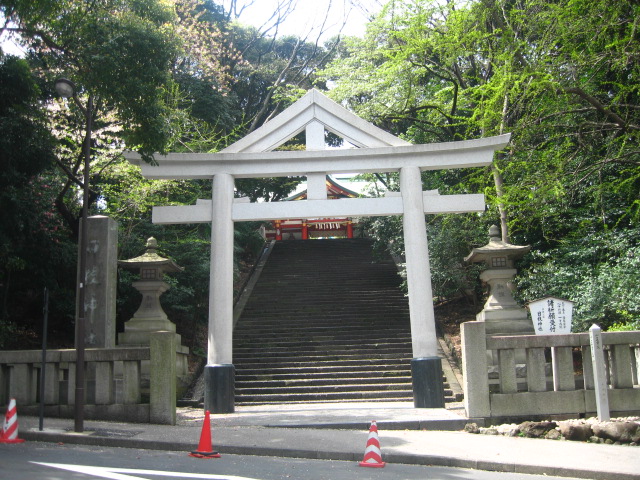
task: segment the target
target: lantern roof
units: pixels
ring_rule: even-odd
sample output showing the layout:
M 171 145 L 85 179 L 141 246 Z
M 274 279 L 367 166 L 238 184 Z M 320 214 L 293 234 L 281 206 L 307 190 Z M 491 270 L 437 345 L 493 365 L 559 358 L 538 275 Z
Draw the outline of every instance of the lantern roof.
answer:
M 183 267 L 178 266 L 173 260 L 158 255 L 157 250 L 158 245 L 157 241 L 154 237 L 150 237 L 147 241 L 145 253 L 142 255 L 131 259 L 118 261 L 119 266 L 130 269 L 135 269 L 154 266 L 155 267 L 161 267 L 164 272 L 175 272 L 184 271 Z
M 475 248 L 472 251 L 464 260 L 468 263 L 487 262 L 493 257 L 498 256 L 506 256 L 512 259 L 520 258 L 530 251 L 531 246 L 523 246 L 513 245 L 506 242 L 502 241 L 499 228 L 495 225 L 492 225 L 489 230 L 489 235 L 490 239 L 489 243 L 481 247 Z

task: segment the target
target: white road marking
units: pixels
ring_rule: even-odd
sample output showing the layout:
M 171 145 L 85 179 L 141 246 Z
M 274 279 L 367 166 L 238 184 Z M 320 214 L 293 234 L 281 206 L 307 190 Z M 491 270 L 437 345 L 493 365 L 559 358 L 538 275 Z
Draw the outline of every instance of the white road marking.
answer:
M 258 480 L 253 478 L 223 475 L 204 474 L 192 473 L 172 472 L 149 470 L 101 467 L 37 462 L 29 462 L 40 465 L 94 476 L 114 480 L 148 480 L 141 477 L 128 475 L 125 474 L 151 475 L 169 477 L 196 479 L 217 480 Z

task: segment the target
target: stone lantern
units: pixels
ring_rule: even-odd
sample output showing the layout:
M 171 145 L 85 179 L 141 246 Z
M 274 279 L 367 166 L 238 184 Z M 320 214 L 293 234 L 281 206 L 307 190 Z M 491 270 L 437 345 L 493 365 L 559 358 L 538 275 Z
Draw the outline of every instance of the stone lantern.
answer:
M 487 245 L 474 249 L 464 260 L 469 263 L 485 263 L 487 269 L 480 274 L 480 279 L 489 285 L 490 289 L 489 296 L 482 311 L 477 314 L 476 320 L 486 322 L 486 333 L 491 336 L 502 335 L 534 334 L 532 325 L 528 318 L 526 309 L 517 304 L 512 294 L 512 281 L 517 272 L 514 266 L 514 261 L 522 257 L 530 250 L 530 246 L 522 246 L 512 245 L 502 241 L 499 228 L 494 225 L 489 228 L 490 241 Z
M 169 289 L 169 285 L 162 279 L 165 273 L 182 271 L 184 269 L 171 260 L 157 254 L 157 240 L 152 237 L 147 240 L 146 250 L 143 255 L 127 260 L 118 261 L 119 266 L 132 270 L 138 270 L 141 278 L 132 284 L 143 296 L 140 307 L 129 321 L 125 322 L 124 331 L 118 335 L 118 344 L 123 345 L 149 345 L 149 333 L 160 331 L 176 332 L 175 325 L 169 320 L 160 303 L 160 296 Z M 180 336 L 176 334 L 177 340 L 175 345 L 181 345 Z

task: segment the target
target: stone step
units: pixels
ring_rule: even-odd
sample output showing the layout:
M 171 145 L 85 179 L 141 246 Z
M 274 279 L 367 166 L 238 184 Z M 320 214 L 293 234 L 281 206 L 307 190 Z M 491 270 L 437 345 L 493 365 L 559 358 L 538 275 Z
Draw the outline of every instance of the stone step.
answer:
M 275 398 L 267 400 L 258 397 L 254 400 L 247 400 L 246 398 L 236 399 L 236 404 L 244 406 L 277 405 L 277 404 L 288 405 L 320 404 L 343 403 L 355 403 L 365 401 L 369 403 L 384 402 L 414 402 L 412 393 L 404 397 L 384 398 L 375 397 L 367 398 L 338 398 L 334 397 L 327 399 L 323 399 L 315 398 L 311 400 L 304 400 L 284 398 Z M 445 403 L 458 402 L 462 400 L 454 396 L 445 396 Z M 188 406 L 204 408 L 204 404 L 201 402 L 194 404 L 191 402 L 178 406 Z
M 313 310 L 306 308 L 290 308 L 282 306 L 281 308 L 248 310 L 243 316 L 247 321 L 252 323 L 256 322 L 265 324 L 272 323 L 279 323 L 278 320 L 292 325 L 298 322 L 307 323 L 317 322 L 336 323 L 347 320 L 356 324 L 365 323 L 374 323 L 385 324 L 388 322 L 402 324 L 409 321 L 409 315 L 408 308 L 403 310 L 401 307 L 370 309 L 338 310 L 329 308 Z
M 351 385 L 370 384 L 387 385 L 404 383 L 411 384 L 412 380 L 411 371 L 394 371 L 395 375 L 383 375 L 379 373 L 373 372 L 366 373 L 360 372 L 356 374 L 346 372 L 341 376 L 334 376 L 322 375 L 317 373 L 309 374 L 286 374 L 262 375 L 258 373 L 244 374 L 236 375 L 236 385 L 242 388 L 248 388 L 262 386 L 283 387 L 321 385 Z M 443 385 L 445 389 L 450 388 L 445 378 L 443 378 Z
M 326 400 L 321 399 L 307 400 L 289 400 L 283 399 L 265 400 L 259 399 L 255 401 L 246 401 L 243 399 L 240 400 L 236 399 L 236 404 L 244 406 L 277 405 L 296 405 L 313 404 L 350 403 L 356 403 L 366 401 L 369 403 L 382 402 L 409 402 L 413 401 L 413 397 L 411 396 L 400 398 L 371 398 L 367 399 L 357 398 L 334 398 Z M 178 406 L 192 406 L 202 409 L 205 405 L 201 402 L 195 405 L 188 403 Z
M 234 364 L 236 368 L 236 403 L 241 404 L 371 401 L 413 401 L 411 370 L 412 348 L 408 303 L 404 293 L 399 288 L 401 280 L 392 261 L 374 263 L 370 240 L 278 242 L 268 260 L 234 331 Z
M 356 363 L 352 362 L 346 365 L 341 361 L 309 362 L 297 362 L 268 363 L 251 363 L 239 364 L 236 368 L 236 376 L 243 375 L 266 375 L 297 374 L 304 375 L 318 373 L 326 373 L 333 372 L 337 373 L 352 372 L 355 377 L 361 371 L 365 371 L 372 368 L 372 364 L 368 363 Z M 405 369 L 409 372 L 408 362 L 403 360 L 394 363 L 390 362 L 385 364 L 373 365 L 381 372 L 386 372 Z
M 351 311 L 343 309 L 335 309 L 331 307 L 325 307 L 313 309 L 308 307 L 290 307 L 285 305 L 278 308 L 249 310 L 242 316 L 250 323 L 287 323 L 293 325 L 299 323 L 308 324 L 316 322 L 331 323 L 340 323 L 346 320 L 355 324 L 378 323 L 383 325 L 389 322 L 393 325 L 397 324 L 401 325 L 409 322 L 409 313 L 408 308 L 397 306 L 373 308 L 355 308 Z
M 318 355 L 306 355 L 303 360 L 296 362 L 296 358 L 301 358 L 294 355 L 288 356 L 283 353 L 279 354 L 271 355 L 264 353 L 259 355 L 234 355 L 234 360 L 237 368 L 241 363 L 268 364 L 283 364 L 287 363 L 292 364 L 314 364 L 320 366 L 329 362 L 360 361 L 366 362 L 372 356 L 367 354 L 343 355 L 332 354 Z M 404 355 L 392 354 L 376 354 L 375 360 L 393 360 L 402 361 L 408 365 L 413 357 L 409 352 Z
M 384 331 L 372 332 L 354 330 L 343 332 L 335 329 L 307 330 L 301 328 L 289 333 L 286 329 L 266 331 L 237 332 L 234 336 L 234 344 L 240 347 L 263 344 L 268 345 L 299 345 L 316 344 L 336 342 L 340 345 L 380 345 L 380 349 L 385 345 L 396 347 L 400 345 L 411 345 L 411 336 L 405 332 Z
M 308 371 L 299 372 L 300 368 L 289 373 L 283 372 L 265 374 L 258 371 L 251 373 L 247 370 L 236 371 L 236 384 L 239 382 L 246 382 L 281 381 L 283 382 L 296 381 L 306 378 L 321 380 L 326 379 L 337 382 L 344 379 L 361 378 L 375 378 L 382 379 L 405 378 L 410 376 L 410 369 L 382 370 L 375 370 L 353 367 L 351 368 L 343 368 L 342 371 L 335 369 L 327 371 L 322 371 L 318 369 L 307 369 Z M 308 374 L 313 374 L 309 378 Z
M 329 319 L 314 316 L 297 321 L 290 321 L 281 317 L 279 322 L 275 316 L 272 321 L 253 319 L 247 319 L 245 324 L 235 330 L 234 337 L 241 338 L 245 333 L 250 334 L 276 332 L 286 332 L 290 331 L 294 334 L 307 333 L 308 335 L 345 334 L 351 333 L 377 335 L 377 336 L 410 335 L 410 327 L 408 322 L 400 321 L 387 317 L 379 320 L 370 318 L 362 319 Z
M 293 339 L 289 341 L 268 338 L 264 340 L 264 346 L 260 347 L 249 339 L 244 339 L 236 343 L 234 350 L 234 355 L 238 353 L 259 353 L 265 351 L 273 353 L 282 352 L 296 353 L 301 355 L 305 355 L 309 352 L 327 352 L 336 353 L 342 351 L 346 353 L 364 353 L 373 351 L 381 353 L 405 353 L 411 351 L 411 345 L 409 345 L 401 339 L 396 342 L 392 342 L 382 339 L 379 340 L 363 338 L 362 339 L 328 340 L 324 342 L 316 340 L 314 341 L 306 341 L 303 339 Z
M 356 378 L 338 378 L 334 379 L 324 378 L 311 378 L 307 377 L 288 380 L 248 380 L 242 377 L 236 377 L 236 392 L 244 393 L 250 390 L 258 389 L 263 392 L 265 388 L 272 389 L 285 389 L 288 391 L 293 388 L 317 388 L 321 387 L 330 388 L 338 388 L 347 390 L 351 386 L 360 387 L 364 385 L 370 386 L 377 385 L 381 388 L 398 385 L 407 386 L 411 387 L 412 383 L 411 376 L 402 376 L 398 377 L 385 377 L 381 378 L 377 377 L 364 378 L 360 377 Z
M 234 336 L 235 344 L 239 347 L 245 345 L 252 345 L 256 342 L 261 342 L 282 345 L 309 344 L 323 342 L 329 342 L 343 344 L 361 344 L 373 341 L 377 344 L 401 344 L 412 341 L 409 333 L 399 332 L 383 332 L 374 339 L 369 332 L 339 332 L 331 331 L 314 334 L 304 330 L 292 333 L 283 338 L 283 332 L 277 331 L 264 331 L 253 331 L 239 332 Z
M 356 313 L 359 311 L 375 311 L 376 307 L 383 308 L 404 308 L 404 310 L 408 310 L 406 298 L 402 297 L 394 298 L 388 296 L 382 293 L 378 294 L 377 300 L 374 296 L 368 297 L 364 302 L 360 296 L 354 296 L 335 293 L 319 298 L 315 298 L 306 296 L 304 300 L 300 299 L 291 299 L 279 301 L 277 304 L 251 305 L 246 307 L 247 311 L 265 312 L 284 309 L 294 307 L 297 309 L 309 309 L 316 308 L 326 313 L 341 311 L 351 311 Z M 256 295 L 256 299 L 263 299 L 266 303 L 284 287 L 281 287 L 268 294 Z M 372 306 L 372 301 L 381 302 Z M 329 305 L 322 303 L 329 302 Z M 345 305 L 340 303 L 345 301 Z
M 338 326 L 333 327 L 329 326 L 325 327 L 313 326 L 304 329 L 304 325 L 298 325 L 289 329 L 282 326 L 270 328 L 258 328 L 247 330 L 237 330 L 234 334 L 234 340 L 237 342 L 246 339 L 252 339 L 259 342 L 264 338 L 272 337 L 283 338 L 283 334 L 290 335 L 292 339 L 302 338 L 303 339 L 326 338 L 330 337 L 344 339 L 348 339 L 352 337 L 356 339 L 371 338 L 378 342 L 386 340 L 392 341 L 399 340 L 406 340 L 410 341 L 411 336 L 409 332 L 403 329 L 379 328 L 368 326 L 362 326 L 358 328 L 343 329 Z
M 265 403 L 314 402 L 339 402 L 352 400 L 353 401 L 361 400 L 363 401 L 376 399 L 380 400 L 409 401 L 413 400 L 413 394 L 412 390 L 366 390 L 355 392 L 330 392 L 294 393 L 281 395 L 277 394 L 251 395 L 236 395 L 236 403 L 241 404 L 245 404 L 245 402 L 253 402 L 256 404 Z
M 380 309 L 373 312 L 359 312 L 347 315 L 336 311 L 298 312 L 287 311 L 283 312 L 251 312 L 241 318 L 245 324 L 237 326 L 237 331 L 250 330 L 254 328 L 264 329 L 272 327 L 281 329 L 286 328 L 301 329 L 317 329 L 335 328 L 339 331 L 362 330 L 369 328 L 375 332 L 379 329 L 389 331 L 398 330 L 409 333 L 410 327 L 409 312 L 404 313 L 395 309 L 388 311 Z
M 301 311 L 305 311 L 309 313 L 344 314 L 345 312 L 353 315 L 362 317 L 376 311 L 375 306 L 370 304 L 376 299 L 371 299 L 369 303 L 363 302 L 361 303 L 353 301 L 347 297 L 339 301 L 334 294 L 333 301 L 349 302 L 349 305 L 340 306 L 334 305 L 323 305 L 321 300 L 315 301 L 311 303 L 285 302 L 278 305 L 262 306 L 256 305 L 246 308 L 247 313 L 271 313 L 275 311 L 297 313 Z M 406 299 L 399 299 L 396 301 L 384 301 L 379 304 L 378 308 L 386 312 L 399 309 L 399 313 L 405 314 L 409 311 L 406 303 Z M 272 297 L 278 293 L 274 292 L 273 294 L 266 296 L 264 302 L 268 301 L 267 297 Z M 325 302 L 330 302 L 329 297 Z
M 342 317 L 330 318 L 315 316 L 309 316 L 299 320 L 290 320 L 285 317 L 278 319 L 274 315 L 273 319 L 256 319 L 247 318 L 245 324 L 235 330 L 234 335 L 237 339 L 245 333 L 267 333 L 271 331 L 278 331 L 307 332 L 312 335 L 316 332 L 323 334 L 328 331 L 333 334 L 343 334 L 351 332 L 383 335 L 401 334 L 405 335 L 410 334 L 410 327 L 408 322 L 387 317 L 375 318 L 354 318 L 346 319 Z
M 318 299 L 322 300 L 328 297 L 332 294 L 336 294 L 342 298 L 348 298 L 354 301 L 361 303 L 365 300 L 374 298 L 375 294 L 383 296 L 383 300 L 395 302 L 404 298 L 403 294 L 398 288 L 399 285 L 390 282 L 383 284 L 379 282 L 376 284 L 369 283 L 370 288 L 366 290 L 360 290 L 363 282 L 351 282 L 339 281 L 339 279 L 334 279 L 329 283 L 324 284 L 320 281 L 315 281 L 307 283 L 299 283 L 293 287 L 286 282 L 275 282 L 268 284 L 262 284 L 254 289 L 253 293 L 259 300 L 274 292 L 278 292 L 283 287 L 287 288 L 289 293 L 295 291 L 304 293 L 304 298 L 297 297 L 281 298 L 282 302 L 312 303 Z M 344 287 L 353 287 L 346 291 Z M 321 290 L 316 287 L 323 287 Z M 310 292 L 309 288 L 314 288 Z
M 346 393 L 368 391 L 374 390 L 384 392 L 407 391 L 412 391 L 412 382 L 408 382 L 392 384 L 376 383 L 366 383 L 360 384 L 348 383 L 328 385 L 322 384 L 310 384 L 287 386 L 274 385 L 236 386 L 235 392 L 235 396 L 239 397 L 261 395 L 283 395 L 311 393 Z M 444 387 L 444 396 L 453 398 L 453 392 L 449 387 Z
M 389 354 L 411 354 L 411 346 L 404 344 L 388 344 L 372 343 L 354 344 L 351 342 L 340 342 L 336 341 L 329 344 L 317 342 L 293 343 L 283 345 L 272 343 L 267 343 L 263 346 L 256 345 L 250 346 L 244 346 L 240 343 L 234 350 L 234 357 L 243 358 L 252 354 L 260 354 L 260 356 L 305 356 L 309 354 L 314 355 L 320 353 L 352 355 L 361 353 L 364 354 L 380 353 Z
M 410 372 L 410 360 L 402 359 L 386 359 L 382 360 L 374 359 L 366 359 L 364 360 L 327 360 L 322 362 L 314 361 L 293 361 L 276 363 L 256 362 L 235 363 L 236 375 L 245 374 L 254 374 L 261 375 L 270 374 L 274 375 L 300 372 L 301 374 L 320 373 L 329 373 L 356 372 L 369 370 L 373 367 L 380 371 L 406 370 Z
M 246 387 L 242 388 L 236 388 L 236 396 L 251 395 L 273 394 L 284 395 L 312 393 L 324 394 L 325 393 L 349 393 L 376 390 L 383 392 L 396 391 L 412 391 L 412 387 L 411 382 L 394 384 L 375 384 L 371 383 L 357 384 L 312 385 L 286 386 L 284 387 L 276 386 L 272 388 Z

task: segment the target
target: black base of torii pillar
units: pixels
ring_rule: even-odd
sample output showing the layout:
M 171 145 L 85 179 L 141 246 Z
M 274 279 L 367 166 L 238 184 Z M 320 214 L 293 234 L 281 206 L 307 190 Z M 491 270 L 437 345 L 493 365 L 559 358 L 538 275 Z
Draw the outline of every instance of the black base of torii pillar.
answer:
M 231 364 L 225 364 L 223 365 L 206 365 L 204 371 L 205 388 L 204 397 L 204 410 L 217 414 L 233 413 L 235 409 L 235 367 Z
M 428 357 L 426 358 L 414 358 L 411 362 L 412 381 L 414 402 L 415 408 L 445 408 L 443 379 L 442 360 L 440 357 Z

